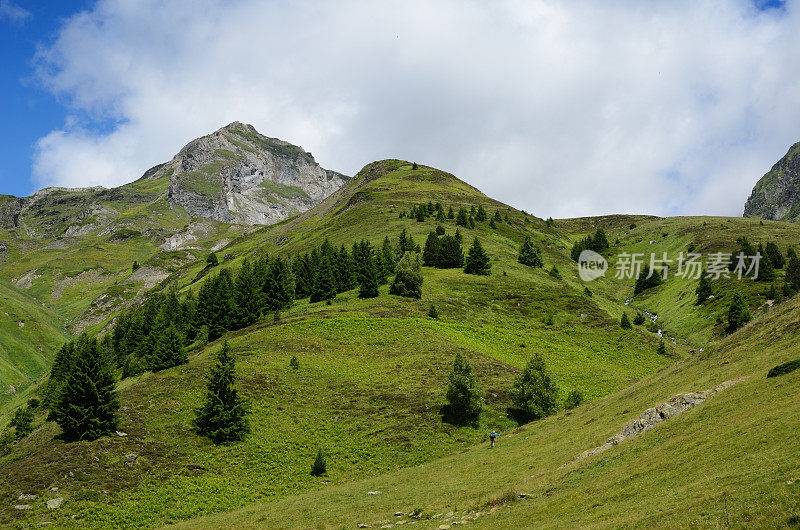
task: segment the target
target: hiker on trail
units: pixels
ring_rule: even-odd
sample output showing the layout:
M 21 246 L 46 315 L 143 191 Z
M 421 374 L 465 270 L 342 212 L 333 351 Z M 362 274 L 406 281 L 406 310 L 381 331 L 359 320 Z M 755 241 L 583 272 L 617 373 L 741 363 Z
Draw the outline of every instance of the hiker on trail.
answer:
M 495 431 L 492 431 L 490 434 L 490 438 L 491 448 L 494 448 L 495 444 L 496 437 L 500 435 Z

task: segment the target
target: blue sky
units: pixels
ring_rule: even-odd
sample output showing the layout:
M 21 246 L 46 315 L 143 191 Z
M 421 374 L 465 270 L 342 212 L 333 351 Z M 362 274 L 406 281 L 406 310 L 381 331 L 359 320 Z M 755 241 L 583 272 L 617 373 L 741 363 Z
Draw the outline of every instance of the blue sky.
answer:
M 0 128 L 3 132 L 0 144 L 0 193 L 16 195 L 27 195 L 33 192 L 35 187 L 31 180 L 31 161 L 35 141 L 62 125 L 66 114 L 65 109 L 53 95 L 42 87 L 34 75 L 33 60 L 38 46 L 50 41 L 60 27 L 63 19 L 85 8 L 88 2 L 68 0 L 11 2 L 0 0 L 0 49 L 2 53 L 0 72 Z M 12 10 L 9 17 L 8 9 Z
M 235 120 L 251 123 L 262 133 L 290 141 L 312 151 L 322 166 L 352 174 L 372 160 L 391 157 L 413 159 L 451 171 L 495 198 L 543 217 L 625 213 L 738 215 L 753 184 L 800 136 L 800 0 L 678 0 L 643 3 L 637 0 L 546 0 L 481 2 L 404 0 L 287 3 L 259 0 L 196 0 L 188 10 L 184 2 L 157 0 L 30 1 L 0 0 L 0 193 L 26 195 L 44 186 L 117 186 L 138 178 L 147 168 L 171 158 L 185 143 Z

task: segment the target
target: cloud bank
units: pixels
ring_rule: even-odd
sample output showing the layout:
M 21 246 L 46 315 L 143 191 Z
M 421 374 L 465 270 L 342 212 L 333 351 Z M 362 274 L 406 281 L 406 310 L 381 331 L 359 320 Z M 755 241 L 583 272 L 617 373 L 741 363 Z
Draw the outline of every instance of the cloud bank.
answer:
M 36 57 L 40 81 L 69 106 L 69 120 L 37 143 L 33 171 L 37 185 L 115 186 L 135 179 L 151 166 L 171 158 L 186 142 L 235 120 L 251 123 L 262 133 L 296 143 L 311 151 L 323 166 L 351 174 L 372 160 L 393 156 L 447 169 L 495 198 L 543 217 L 625 213 L 738 215 L 753 184 L 800 136 L 800 7 L 796 1 L 765 12 L 742 0 L 652 2 L 510 1 L 265 2 L 258 0 L 182 2 L 102 0 L 91 9 L 66 20 L 55 40 Z
M 24 24 L 24 23 L 33 16 L 29 11 L 15 4 L 9 0 L 0 0 L 0 21 L 7 20 L 16 25 Z

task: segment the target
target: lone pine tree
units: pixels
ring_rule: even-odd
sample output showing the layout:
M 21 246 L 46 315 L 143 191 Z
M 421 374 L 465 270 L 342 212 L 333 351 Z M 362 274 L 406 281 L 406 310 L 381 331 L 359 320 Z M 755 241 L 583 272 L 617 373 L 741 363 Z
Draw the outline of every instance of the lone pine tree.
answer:
M 116 412 L 120 408 L 115 387 L 116 383 L 113 370 L 100 350 L 96 340 L 83 336 L 78 340 L 68 366 L 65 379 L 49 419 L 55 420 L 61 428 L 65 439 L 69 441 L 82 440 L 94 440 L 115 430 L 118 423 Z
M 445 415 L 450 422 L 459 425 L 465 425 L 477 421 L 483 406 L 483 394 L 476 382 L 472 368 L 467 359 L 457 352 L 453 363 L 453 367 L 448 379 L 448 388 L 446 394 L 447 405 Z
M 477 237 L 476 237 L 466 256 L 464 272 L 468 274 L 481 275 L 486 275 L 490 274 L 491 265 L 489 257 L 481 245 Z
M 704 271 L 702 273 L 696 289 L 697 301 L 697 306 L 708 300 L 713 293 L 713 289 L 710 280 L 707 276 L 706 272 Z
M 736 292 L 730 304 L 728 312 L 728 325 L 727 329 L 728 333 L 732 333 L 746 324 L 751 318 L 748 307 L 740 293 Z
M 250 431 L 247 416 L 247 409 L 245 400 L 239 396 L 235 384 L 236 380 L 235 371 L 235 360 L 226 341 L 217 355 L 216 364 L 212 368 L 209 376 L 203 405 L 197 410 L 193 424 L 197 432 L 211 439 L 214 443 L 219 444 L 241 440 Z
M 543 267 L 543 261 L 541 255 L 541 248 L 534 244 L 530 237 L 527 236 L 521 247 L 519 252 L 518 261 L 523 264 L 532 267 Z

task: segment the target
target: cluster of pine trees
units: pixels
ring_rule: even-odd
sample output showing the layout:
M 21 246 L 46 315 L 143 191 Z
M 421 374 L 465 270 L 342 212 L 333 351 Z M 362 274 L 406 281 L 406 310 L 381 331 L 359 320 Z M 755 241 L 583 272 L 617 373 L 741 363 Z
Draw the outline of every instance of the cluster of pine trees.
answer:
M 465 274 L 486 275 L 490 273 L 491 263 L 488 255 L 483 248 L 478 238 L 476 237 L 465 258 L 462 248 L 462 237 L 458 228 L 453 235 L 447 235 L 440 225 L 436 231 L 431 231 L 428 235 L 422 255 L 423 265 L 439 268 L 464 268 Z
M 438 222 L 443 222 L 449 219 L 454 219 L 457 226 L 471 229 L 475 229 L 476 223 L 489 221 L 489 226 L 495 230 L 500 222 L 511 223 L 507 211 L 503 217 L 498 209 L 490 219 L 483 205 L 473 206 L 468 209 L 464 207 L 460 207 L 456 215 L 452 206 L 450 206 L 446 215 L 442 203 L 429 201 L 428 203 L 421 203 L 417 205 L 413 205 L 408 211 L 403 210 L 398 217 L 402 218 L 406 217 L 415 219 L 419 222 L 424 222 L 429 218 L 434 218 Z
M 598 253 L 601 253 L 609 248 L 609 243 L 606 234 L 602 228 L 598 228 L 593 235 L 589 235 L 573 244 L 571 251 L 571 259 L 577 262 L 581 253 L 585 250 L 592 250 Z
M 556 412 L 558 408 L 558 388 L 547 370 L 544 360 L 536 353 L 515 381 L 511 393 L 513 407 L 511 414 L 521 422 L 526 422 L 543 418 Z M 453 363 L 453 368 L 448 377 L 448 385 L 446 393 L 446 403 L 442 410 L 444 419 L 457 425 L 476 424 L 483 409 L 483 391 L 477 383 L 472 367 L 465 357 L 457 353 Z M 573 408 L 582 402 L 582 394 L 574 389 L 568 396 L 564 404 L 566 408 Z

